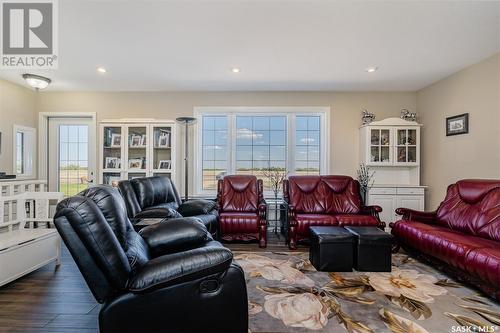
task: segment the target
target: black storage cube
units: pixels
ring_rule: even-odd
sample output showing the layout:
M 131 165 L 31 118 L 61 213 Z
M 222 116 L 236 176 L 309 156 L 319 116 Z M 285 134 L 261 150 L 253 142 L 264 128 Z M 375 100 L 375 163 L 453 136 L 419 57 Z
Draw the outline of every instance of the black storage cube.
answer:
M 310 237 L 311 243 L 309 255 L 310 261 L 315 268 L 319 271 L 338 272 L 347 272 L 352 271 L 353 263 L 353 249 L 355 240 L 354 236 L 342 227 L 328 226 L 317 226 L 315 227 L 310 227 Z
M 357 271 L 380 272 L 391 272 L 391 252 L 393 240 L 393 236 L 375 227 L 362 227 L 346 226 L 345 228 L 356 237 L 356 244 L 354 247 L 354 267 Z

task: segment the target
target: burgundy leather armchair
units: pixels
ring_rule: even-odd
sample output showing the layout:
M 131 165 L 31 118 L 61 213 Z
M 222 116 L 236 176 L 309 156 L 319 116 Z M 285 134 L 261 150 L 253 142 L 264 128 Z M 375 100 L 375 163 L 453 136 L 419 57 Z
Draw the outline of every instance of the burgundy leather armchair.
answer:
M 348 176 L 331 176 L 291 176 L 283 182 L 284 198 L 289 206 L 289 217 L 288 240 L 290 249 L 296 249 L 297 242 L 309 240 L 309 226 L 371 226 L 385 228 L 385 223 L 381 222 L 378 215 L 383 210 L 378 206 L 362 206 L 358 181 Z
M 217 198 L 219 209 L 220 238 L 225 241 L 247 241 L 258 240 L 260 247 L 266 247 L 267 243 L 266 230 L 267 232 L 266 204 L 263 195 L 263 183 L 254 176 L 248 175 L 233 175 L 226 176 L 218 181 L 218 193 Z
M 396 239 L 397 243 L 410 252 L 416 252 L 423 258 L 427 259 L 442 269 L 455 275 L 462 280 L 477 286 L 491 296 L 500 299 L 500 180 L 461 180 L 449 186 L 445 198 L 436 211 L 432 212 L 421 212 L 399 207 L 396 211 L 403 219 L 392 224 L 392 232 Z

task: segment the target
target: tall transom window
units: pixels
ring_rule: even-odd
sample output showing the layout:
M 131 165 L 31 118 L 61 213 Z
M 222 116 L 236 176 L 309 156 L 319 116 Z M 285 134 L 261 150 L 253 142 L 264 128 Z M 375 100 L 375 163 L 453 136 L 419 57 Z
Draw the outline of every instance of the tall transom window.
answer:
M 268 170 L 278 170 L 289 174 L 306 175 L 319 174 L 326 171 L 326 151 L 327 143 L 326 118 L 329 108 L 287 108 L 283 107 L 257 108 L 208 108 L 203 107 L 194 109 L 198 120 L 195 181 L 197 192 L 201 194 L 215 191 L 217 187 L 217 180 L 227 174 L 252 174 L 263 180 L 265 191 L 271 191 L 270 183 L 266 175 Z

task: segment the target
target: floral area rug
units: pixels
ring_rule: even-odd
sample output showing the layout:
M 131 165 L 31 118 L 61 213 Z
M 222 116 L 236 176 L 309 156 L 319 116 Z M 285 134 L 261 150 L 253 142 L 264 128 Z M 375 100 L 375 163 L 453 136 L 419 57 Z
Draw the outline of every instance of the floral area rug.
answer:
M 290 252 L 235 252 L 235 258 L 245 271 L 249 301 L 249 331 L 253 333 L 272 332 L 339 332 L 370 333 L 375 332 L 416 333 L 464 332 L 467 327 L 469 332 L 500 332 L 500 304 L 461 284 L 454 281 L 439 271 L 404 254 L 394 254 L 392 273 L 366 273 L 362 272 L 330 273 L 316 271 L 308 259 L 308 253 Z

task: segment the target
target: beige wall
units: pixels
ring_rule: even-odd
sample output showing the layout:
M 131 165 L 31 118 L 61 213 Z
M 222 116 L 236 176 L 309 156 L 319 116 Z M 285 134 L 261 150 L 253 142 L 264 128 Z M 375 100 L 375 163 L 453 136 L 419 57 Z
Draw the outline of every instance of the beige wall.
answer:
M 361 109 L 365 108 L 376 114 L 378 120 L 392 116 L 399 116 L 401 108 L 416 109 L 416 94 L 412 92 L 368 92 L 364 93 L 334 92 L 240 92 L 200 93 L 193 92 L 177 93 L 162 92 L 110 93 L 84 92 L 74 93 L 46 92 L 40 94 L 37 106 L 39 112 L 97 112 L 98 121 L 105 119 L 138 117 L 168 119 L 174 119 L 179 116 L 192 115 L 194 106 L 329 106 L 331 110 L 330 118 L 331 122 L 330 129 L 330 173 L 354 175 L 358 162 L 358 131 Z M 181 152 L 179 148 L 177 168 L 181 170 Z
M 0 79 L 0 131 L 2 134 L 2 139 L 0 159 L 0 170 L 9 173 L 13 173 L 13 125 L 18 125 L 36 128 L 37 124 L 37 117 L 35 104 L 37 93 L 29 89 Z M 36 172 L 36 164 L 35 166 L 35 174 Z
M 424 124 L 422 131 L 422 183 L 430 186 L 427 195 L 426 205 L 428 209 L 435 209 L 444 197 L 447 185 L 463 178 L 500 178 L 500 52 L 499 54 L 467 68 L 417 92 L 417 107 L 419 115 L 419 121 Z M 445 118 L 463 113 L 469 113 L 469 134 L 445 137 Z

